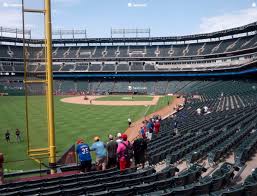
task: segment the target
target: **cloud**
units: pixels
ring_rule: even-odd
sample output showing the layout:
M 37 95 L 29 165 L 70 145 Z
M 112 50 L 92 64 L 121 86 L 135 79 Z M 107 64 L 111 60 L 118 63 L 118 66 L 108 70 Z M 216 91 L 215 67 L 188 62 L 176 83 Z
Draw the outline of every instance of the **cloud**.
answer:
M 147 7 L 147 4 L 145 3 L 130 3 L 132 2 L 128 3 L 128 7 L 130 8 L 134 7 L 135 8 L 140 8 Z
M 22 7 L 22 4 L 16 3 L 11 3 L 3 2 L 2 6 L 6 8 L 11 7 L 15 8 L 20 7 Z
M 245 25 L 257 21 L 257 8 L 247 8 L 249 9 L 245 9 L 237 11 L 230 13 L 226 13 L 222 15 L 209 17 L 205 17 L 201 19 L 201 21 L 198 34 L 199 33 L 207 33 L 222 30 L 237 27 Z
M 82 1 L 80 0 L 53 0 L 53 4 L 54 3 L 58 4 L 57 3 L 60 5 L 61 3 L 61 5 L 70 6 L 78 4 Z
M 11 28 L 16 29 L 14 28 L 22 29 L 22 15 L 20 10 L 18 9 L 0 9 L 0 18 L 4 18 L 4 20 L 0 20 L 0 27 L 9 28 Z M 26 21 L 25 25 L 25 29 L 28 30 L 32 30 L 32 34 L 35 38 L 36 37 L 42 36 L 42 27 L 38 25 L 38 23 L 37 18 L 33 18 L 31 17 L 30 19 Z M 3 34 L 5 35 L 12 36 L 9 34 Z

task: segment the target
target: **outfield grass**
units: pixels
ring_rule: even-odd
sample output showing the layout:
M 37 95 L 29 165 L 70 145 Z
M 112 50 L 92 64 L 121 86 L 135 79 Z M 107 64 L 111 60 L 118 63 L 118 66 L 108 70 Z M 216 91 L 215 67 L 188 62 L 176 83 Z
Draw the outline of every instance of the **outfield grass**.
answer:
M 115 134 L 119 132 L 123 132 L 127 127 L 127 120 L 130 115 L 133 122 L 144 116 L 152 113 L 167 105 L 167 102 L 172 98 L 167 96 L 160 98 L 158 104 L 155 106 L 109 106 L 83 105 L 64 103 L 60 101 L 61 97 L 54 97 L 55 109 L 56 140 L 58 155 L 60 155 L 80 137 L 84 138 L 87 143 L 92 144 L 94 136 L 99 135 L 104 140 L 106 140 L 108 134 Z M 29 160 L 16 162 L 19 160 L 29 159 L 26 154 L 27 144 L 24 129 L 25 131 L 25 126 L 24 97 L 11 97 L 0 97 L 0 152 L 4 153 L 6 163 L 5 166 L 8 170 L 25 170 L 38 168 L 38 165 L 33 161 Z M 46 118 L 41 118 L 44 116 L 46 107 L 44 98 L 39 96 L 29 97 L 30 109 L 30 128 L 31 136 L 30 140 L 34 148 L 35 147 L 45 147 L 47 144 L 47 139 Z M 23 139 L 22 143 L 16 143 L 14 135 L 15 133 L 15 128 L 19 128 L 21 130 Z M 7 144 L 4 139 L 4 133 L 8 128 L 11 132 L 11 144 Z
M 153 99 L 153 97 L 151 96 L 145 96 L 125 95 L 122 96 L 118 95 L 110 95 L 112 96 L 101 97 L 94 100 L 101 101 L 152 101 Z

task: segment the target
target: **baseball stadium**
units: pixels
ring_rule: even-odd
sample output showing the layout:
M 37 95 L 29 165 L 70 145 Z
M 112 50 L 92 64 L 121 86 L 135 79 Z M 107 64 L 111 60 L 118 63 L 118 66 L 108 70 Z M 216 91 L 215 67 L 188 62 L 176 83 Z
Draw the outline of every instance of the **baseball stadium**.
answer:
M 87 32 L 97 24 L 97 31 L 104 33 L 103 25 L 85 19 L 75 21 L 83 27 L 88 25 L 88 29 L 68 30 L 60 27 L 71 24 L 63 19 L 61 24 L 54 19 L 68 10 L 75 15 L 80 15 L 80 5 L 98 6 L 90 1 L 41 0 L 42 5 L 38 7 L 36 2 L 26 4 L 26 0 L 15 0 L 8 2 L 3 2 L 0 18 L 0 30 L 0 196 L 57 195 L 92 195 L 130 196 L 135 195 L 208 196 L 257 196 L 257 190 L 257 22 L 257 11 L 255 1 L 250 8 L 240 12 L 241 21 L 230 26 L 222 26 L 216 29 L 208 26 L 209 32 L 183 33 L 173 37 L 177 22 L 181 25 L 184 17 L 160 21 L 156 25 L 149 13 L 144 15 L 145 19 L 139 17 L 143 9 L 166 9 L 164 5 L 154 8 L 149 5 L 155 1 L 124 1 L 131 15 L 126 12 L 120 19 L 137 17 L 157 28 L 159 23 L 173 27 L 167 31 L 160 29 L 166 34 L 154 33 L 152 28 L 113 28 L 103 17 L 107 12 L 92 16 L 101 18 L 102 22 L 111 28 L 110 36 L 89 36 Z M 13 23 L 8 18 L 14 10 L 18 10 L 20 17 L 16 26 L 8 27 L 8 23 Z M 35 18 L 37 26 L 29 24 L 28 14 L 32 19 L 35 14 L 43 17 L 42 28 Z M 219 9 L 223 1 L 218 0 L 210 10 Z M 190 6 L 176 0 L 174 6 Z M 33 27 L 40 31 L 41 35 L 33 36 Z M 199 13 L 192 12 L 192 20 L 197 20 Z M 226 18 L 226 14 L 222 16 L 232 23 L 233 13 Z M 114 21 L 120 21 L 115 13 L 109 13 L 114 15 Z M 245 14 L 253 19 L 247 20 L 241 15 Z M 55 11 L 58 7 L 63 8 L 63 12 Z M 110 12 L 121 6 L 115 5 Z M 191 28 L 189 23 L 182 28 Z M 242 1 L 236 7 L 244 6 Z M 191 1 L 190 8 L 184 9 L 194 9 Z M 69 3 L 67 8 L 64 3 Z

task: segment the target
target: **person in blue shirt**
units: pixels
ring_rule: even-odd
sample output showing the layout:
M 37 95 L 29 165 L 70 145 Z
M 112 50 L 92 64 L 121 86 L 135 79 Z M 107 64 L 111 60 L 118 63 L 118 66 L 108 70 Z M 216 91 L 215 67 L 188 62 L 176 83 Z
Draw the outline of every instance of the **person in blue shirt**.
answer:
M 153 129 L 154 124 L 153 123 L 151 118 L 147 123 L 146 128 L 147 126 L 147 136 L 148 140 L 151 140 L 152 139 Z
M 96 157 L 96 166 L 97 170 L 102 170 L 100 169 L 104 170 L 106 169 L 107 161 L 107 156 L 106 145 L 102 142 L 98 136 L 97 135 L 94 139 L 95 143 L 94 142 L 90 148 L 90 150 L 95 151 Z
M 146 134 L 145 127 L 141 127 L 139 133 L 140 134 L 142 138 L 146 139 Z
M 79 140 L 78 140 L 77 144 L 78 144 L 76 148 L 77 155 L 80 162 L 81 172 L 89 172 L 91 170 L 92 164 L 92 159 L 91 157 L 89 145 L 84 143 L 85 142 L 81 139 Z

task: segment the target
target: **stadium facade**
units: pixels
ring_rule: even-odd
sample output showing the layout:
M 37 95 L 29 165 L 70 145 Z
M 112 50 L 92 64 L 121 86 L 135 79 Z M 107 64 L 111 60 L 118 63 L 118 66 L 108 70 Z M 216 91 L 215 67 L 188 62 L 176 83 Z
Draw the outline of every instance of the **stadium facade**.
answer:
M 53 39 L 53 62 L 54 90 L 55 94 L 80 94 L 85 92 L 102 94 L 109 93 L 119 93 L 162 94 L 176 93 L 185 88 L 189 88 L 195 84 L 197 80 L 204 81 L 229 80 L 237 78 L 254 78 L 257 71 L 256 61 L 257 59 L 257 22 L 240 27 L 211 33 L 182 36 L 168 37 L 138 37 L 128 38 L 124 37 L 120 38 L 65 38 Z M 3 88 L 14 90 L 24 90 L 23 80 L 24 70 L 24 55 L 28 59 L 27 76 L 33 78 L 45 78 L 45 51 L 43 39 L 26 39 L 26 52 L 23 55 L 23 39 L 17 36 L 13 37 L 1 35 L 0 39 L 1 43 L 0 48 L 0 81 Z M 29 91 L 33 94 L 41 94 L 42 85 L 33 85 Z
M 251 73 L 257 71 L 256 63 L 257 51 L 257 37 L 256 33 L 257 27 L 257 22 L 240 27 L 211 33 L 171 37 L 124 38 L 96 38 L 62 39 L 53 39 L 53 59 L 54 63 L 53 68 L 55 78 L 60 77 L 71 78 L 84 77 L 152 77 L 173 77 L 177 76 L 181 77 L 190 76 L 213 76 L 236 75 Z M 0 39 L 1 43 L 0 48 L 0 72 L 5 73 L 15 73 L 15 75 L 23 74 L 24 70 L 23 61 L 23 40 L 20 38 L 2 37 Z M 35 39 L 27 39 L 26 42 L 30 45 L 26 53 L 27 56 L 30 60 L 30 72 L 37 74 L 43 73 L 45 69 L 44 58 L 44 49 L 42 46 L 45 40 Z

